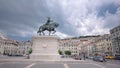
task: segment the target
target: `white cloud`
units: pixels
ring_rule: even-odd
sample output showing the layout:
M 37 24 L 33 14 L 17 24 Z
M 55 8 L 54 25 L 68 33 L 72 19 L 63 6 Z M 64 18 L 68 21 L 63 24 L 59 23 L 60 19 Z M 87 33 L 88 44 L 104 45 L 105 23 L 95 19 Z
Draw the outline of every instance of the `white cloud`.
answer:
M 119 3 L 116 3 L 120 1 L 111 0 L 107 1 L 109 0 L 101 0 L 103 1 L 99 0 L 74 0 L 76 1 L 72 0 L 63 0 L 65 1 L 61 1 L 61 5 L 63 9 L 63 11 L 67 21 L 69 21 L 67 22 L 73 26 L 73 28 L 77 29 L 75 31 L 75 33 L 78 35 L 87 35 L 98 34 L 102 34 L 109 33 L 110 28 L 108 25 L 108 28 L 104 28 L 105 23 L 106 24 L 109 24 L 110 20 L 112 23 L 112 21 L 116 22 L 116 24 L 114 23 L 115 25 L 118 24 L 118 20 L 120 22 L 119 16 L 120 16 L 118 12 L 117 10 L 117 12 L 118 14 L 109 15 L 108 16 L 106 12 L 105 15 L 107 16 L 103 17 L 98 17 L 97 14 L 98 16 L 99 7 L 100 7 L 107 4 L 113 3 L 119 5 Z
M 106 11 L 104 19 L 105 22 L 103 26 L 105 27 L 103 28 L 109 29 L 109 30 L 119 25 L 120 25 L 120 7 L 118 8 L 117 9 L 117 10 L 115 14 L 112 14 L 107 11 Z
M 68 35 L 60 32 L 56 32 L 56 35 L 60 37 L 61 39 L 69 37 L 72 37 Z
M 65 38 L 67 37 L 85 35 L 100 34 L 109 33 L 109 30 L 114 27 L 120 23 L 120 6 L 120 0 L 61 0 L 63 1 L 59 0 L 32 0 L 28 1 L 30 0 L 23 1 L 25 0 L 15 1 L 3 1 L 1 0 L 0 3 L 0 10 L 2 10 L 0 13 L 0 26 L 1 24 L 0 30 L 1 28 L 0 32 L 2 32 L 6 34 L 6 35 L 9 34 L 13 36 L 28 37 L 36 34 L 38 27 L 46 21 L 46 17 L 49 16 L 54 20 L 60 24 L 60 27 L 58 28 L 58 32 L 56 32 L 56 35 L 60 36 L 61 38 Z M 117 8 L 117 11 L 113 14 L 112 14 L 108 11 L 104 11 L 104 16 L 98 16 L 100 11 L 101 5 L 103 8 L 105 4 L 106 5 L 108 4 L 113 4 L 117 6 L 119 6 L 119 8 Z M 6 28 L 2 26 L 2 25 L 6 25 Z M 4 21 L 6 22 L 3 22 Z M 9 28 L 11 29 L 8 29 Z

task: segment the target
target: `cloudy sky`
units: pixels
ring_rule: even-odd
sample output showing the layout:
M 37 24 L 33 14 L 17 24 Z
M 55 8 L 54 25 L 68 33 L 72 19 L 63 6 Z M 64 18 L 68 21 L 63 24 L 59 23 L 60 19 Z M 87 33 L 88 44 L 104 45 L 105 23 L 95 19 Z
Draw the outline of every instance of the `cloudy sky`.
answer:
M 59 23 L 59 27 L 55 30 L 57 30 L 56 35 L 57 35 L 62 38 L 69 37 L 77 36 L 94 35 L 109 33 L 109 30 L 118 25 L 120 25 L 120 0 L 0 0 L 0 34 L 2 34 L 9 38 L 17 40 L 26 40 L 31 39 L 32 36 L 36 35 L 37 29 L 38 31 L 39 26 L 46 22 L 47 18 L 47 17 L 51 17 L 52 20 L 58 23 Z

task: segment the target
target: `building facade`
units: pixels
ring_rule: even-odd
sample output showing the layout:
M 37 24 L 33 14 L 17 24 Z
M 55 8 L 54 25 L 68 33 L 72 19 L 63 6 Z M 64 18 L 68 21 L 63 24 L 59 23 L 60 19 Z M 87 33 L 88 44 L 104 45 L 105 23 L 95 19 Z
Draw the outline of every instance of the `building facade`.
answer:
M 88 57 L 93 55 L 92 46 L 93 44 L 92 43 L 94 42 L 95 38 L 99 37 L 99 35 L 97 36 L 81 36 L 77 38 L 75 38 L 63 39 L 58 42 L 60 42 L 59 45 L 58 49 L 64 52 L 64 51 L 69 50 L 70 50 L 72 54 L 70 55 L 72 55 L 75 56 L 73 55 L 77 56 L 81 56 L 86 55 L 84 56 Z
M 5 42 L 4 39 L 5 39 L 1 34 L 0 37 L 0 54 L 3 54 L 4 52 L 4 46 Z
M 120 25 L 110 30 L 111 38 L 112 43 L 113 53 L 115 55 L 120 55 Z
M 94 48 L 93 50 L 94 45 L 94 41 L 101 36 L 99 35 L 95 35 L 97 36 L 85 36 L 81 38 L 80 37 L 81 43 L 80 45 L 81 49 L 80 54 L 85 55 L 85 57 L 89 57 L 88 58 L 94 55 L 93 52 L 94 51 L 95 52 Z M 95 47 L 95 49 L 96 49 L 96 48 Z
M 31 41 L 21 41 L 19 42 L 18 43 L 17 49 L 18 47 L 17 54 L 20 55 L 25 55 L 29 54 L 30 47 L 31 48 L 32 48 L 31 44 L 32 46 Z
M 60 49 L 63 53 L 64 56 L 66 54 L 64 52 L 68 50 L 69 51 L 71 52 L 71 55 L 77 55 L 78 53 L 78 46 L 77 42 L 78 44 L 77 40 L 69 39 L 62 39 L 58 42 L 60 42 L 58 48 L 59 51 Z
M 92 42 L 92 51 L 93 55 L 97 54 L 101 55 L 105 54 L 103 55 L 112 55 L 112 49 L 113 51 L 110 38 L 110 34 L 105 34 L 103 35 L 102 35 L 94 40 L 94 42 Z
M 17 51 L 17 45 L 16 41 L 15 41 L 8 39 L 3 40 L 5 41 L 4 46 L 3 44 L 4 48 L 4 53 L 2 54 L 7 55 L 16 55 Z
M 14 40 L 8 39 L 1 35 L 0 36 L 0 54 L 3 55 L 16 56 L 16 55 L 20 56 L 24 56 L 24 55 L 28 54 L 31 47 L 31 42 L 30 41 L 20 42 Z

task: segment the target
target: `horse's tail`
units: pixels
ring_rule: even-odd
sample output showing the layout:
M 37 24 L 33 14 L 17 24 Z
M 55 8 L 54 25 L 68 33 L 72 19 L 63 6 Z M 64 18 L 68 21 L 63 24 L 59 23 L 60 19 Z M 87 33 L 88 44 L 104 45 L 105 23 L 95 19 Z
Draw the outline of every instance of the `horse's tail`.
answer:
M 38 34 L 40 32 L 41 28 L 40 26 L 39 29 L 37 32 Z
M 37 33 L 41 32 L 39 31 L 38 29 Z

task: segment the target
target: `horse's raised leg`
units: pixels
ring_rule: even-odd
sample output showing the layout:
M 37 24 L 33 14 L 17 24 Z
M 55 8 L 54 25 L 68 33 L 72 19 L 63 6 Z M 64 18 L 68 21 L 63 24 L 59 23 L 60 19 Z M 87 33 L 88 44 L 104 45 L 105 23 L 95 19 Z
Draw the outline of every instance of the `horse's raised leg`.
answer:
M 53 34 L 57 31 L 55 29 L 52 34 Z
M 43 35 L 45 35 L 45 34 L 42 30 Z
M 37 32 L 39 33 L 40 36 L 41 34 L 41 32 Z

